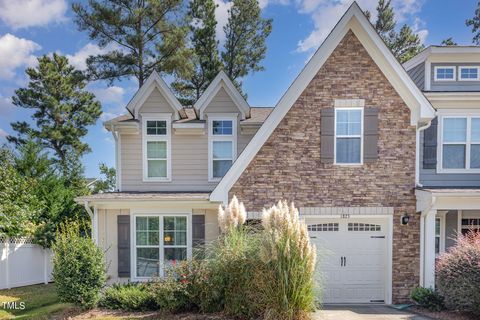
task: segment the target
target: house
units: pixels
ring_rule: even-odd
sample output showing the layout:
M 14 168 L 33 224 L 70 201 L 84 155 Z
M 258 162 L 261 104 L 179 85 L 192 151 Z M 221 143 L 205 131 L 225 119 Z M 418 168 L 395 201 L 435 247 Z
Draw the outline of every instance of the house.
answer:
M 263 207 L 271 205 L 280 199 L 294 200 L 319 251 L 325 303 L 399 303 L 408 301 L 411 288 L 419 285 L 434 286 L 435 243 L 439 243 L 439 251 L 452 244 L 449 236 L 456 228 L 460 231 L 464 219 L 474 219 L 475 211 L 466 211 L 480 208 L 477 194 L 480 178 L 472 167 L 476 158 L 463 168 L 438 167 L 440 155 L 459 152 L 448 148 L 462 144 L 468 157 L 474 154 L 472 139 L 476 131 L 476 119 L 471 117 L 476 105 L 476 92 L 458 93 L 459 88 L 475 89 L 476 82 L 454 82 L 449 71 L 434 67 L 456 65 L 458 58 L 463 57 L 462 66 L 480 65 L 477 48 L 445 54 L 432 46 L 402 67 L 383 42 L 357 4 L 353 3 L 273 109 L 250 107 L 223 71 L 219 74 L 192 108 L 183 108 L 159 75 L 154 72 L 127 105 L 128 114 L 104 123 L 114 136 L 116 143 L 117 192 L 99 194 L 76 198 L 92 216 L 94 240 L 106 250 L 110 281 L 140 281 L 162 274 L 164 262 L 189 258 L 197 246 L 218 237 L 217 208 L 236 195 L 245 205 L 250 218 L 258 218 Z M 448 141 L 446 149 L 432 130 L 442 131 L 440 123 L 447 114 L 466 120 L 466 130 L 472 132 L 464 142 Z M 453 127 L 444 132 L 457 137 L 462 127 L 454 120 Z M 448 159 L 442 162 L 458 165 L 458 159 Z M 429 76 L 433 67 L 437 76 Z M 467 72 L 460 69 L 453 74 Z

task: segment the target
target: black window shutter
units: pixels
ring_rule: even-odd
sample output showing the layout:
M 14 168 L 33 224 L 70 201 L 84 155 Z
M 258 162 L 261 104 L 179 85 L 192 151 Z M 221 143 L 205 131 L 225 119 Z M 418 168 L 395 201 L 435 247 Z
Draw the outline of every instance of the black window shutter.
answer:
M 378 129 L 379 121 L 378 116 L 379 112 L 379 108 L 365 108 L 364 111 L 364 163 L 370 163 L 375 162 L 378 158 L 378 143 L 379 127 Z
M 130 277 L 130 223 L 130 215 L 118 215 L 117 218 L 118 253 L 118 277 Z
M 437 139 L 438 119 L 434 118 L 431 122 L 431 126 L 424 131 L 423 157 L 423 169 L 436 169 L 437 163 Z
M 320 157 L 322 163 L 334 163 L 334 129 L 335 121 L 334 117 L 335 113 L 334 108 L 323 108 L 320 112 L 321 119 L 320 128 L 321 139 L 320 144 Z

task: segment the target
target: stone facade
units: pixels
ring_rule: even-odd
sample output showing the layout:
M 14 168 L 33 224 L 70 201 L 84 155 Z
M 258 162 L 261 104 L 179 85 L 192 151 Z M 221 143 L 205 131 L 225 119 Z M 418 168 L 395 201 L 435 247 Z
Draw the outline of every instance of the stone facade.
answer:
M 258 211 L 280 199 L 294 201 L 297 207 L 394 207 L 393 254 L 393 304 L 408 300 L 410 289 L 419 284 L 419 261 L 420 239 L 419 216 L 415 212 L 416 199 L 414 194 L 415 178 L 415 127 L 410 125 L 410 111 L 403 101 L 353 33 L 349 31 L 262 147 L 230 191 L 229 196 L 237 195 L 245 204 L 247 210 Z M 340 166 L 320 162 L 320 108 L 333 107 L 334 99 L 365 99 L 365 107 L 379 107 L 378 161 L 360 166 Z M 412 216 L 407 226 L 400 226 L 400 218 L 405 212 Z

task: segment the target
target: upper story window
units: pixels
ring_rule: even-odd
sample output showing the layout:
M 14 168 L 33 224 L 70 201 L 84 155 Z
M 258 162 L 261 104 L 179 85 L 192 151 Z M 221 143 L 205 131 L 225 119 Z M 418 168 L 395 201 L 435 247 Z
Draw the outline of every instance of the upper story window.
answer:
M 143 165 L 144 181 L 166 181 L 170 180 L 170 156 L 170 118 L 166 116 L 166 117 L 152 119 L 148 118 L 143 120 Z
M 233 163 L 236 156 L 236 134 L 235 130 L 236 126 L 235 118 L 209 118 L 209 181 L 215 181 L 221 179 L 226 173 Z
M 463 67 L 459 67 L 459 80 L 466 81 L 476 81 L 480 80 L 479 75 L 479 68 L 474 66 L 461 66 Z
M 363 152 L 363 108 L 335 108 L 335 164 L 362 164 Z
M 448 172 L 461 172 L 467 170 L 476 170 L 480 171 L 480 116 L 445 116 L 442 118 L 441 139 L 441 170 Z
M 457 69 L 453 66 L 435 66 L 434 71 L 434 79 L 437 81 L 455 81 L 456 79 L 456 75 L 455 70 Z

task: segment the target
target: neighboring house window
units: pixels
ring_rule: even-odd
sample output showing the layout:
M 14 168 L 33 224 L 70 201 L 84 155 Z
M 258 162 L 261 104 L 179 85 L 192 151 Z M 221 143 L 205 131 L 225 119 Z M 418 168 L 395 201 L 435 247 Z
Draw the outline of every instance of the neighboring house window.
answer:
M 335 164 L 362 164 L 363 144 L 363 108 L 335 108 Z
M 479 79 L 479 68 L 477 67 L 465 66 L 467 67 L 459 67 L 459 80 L 468 81 L 478 81 Z
M 466 235 L 470 232 L 480 232 L 480 219 L 476 218 L 463 218 L 461 221 L 461 233 L 462 235 Z
M 434 77 L 436 81 L 455 81 L 456 79 L 455 70 L 456 70 L 454 66 L 449 67 L 445 66 L 436 66 L 434 69 Z
M 188 253 L 188 238 L 187 216 L 156 215 L 150 216 L 135 216 L 135 255 L 136 259 L 135 263 L 136 275 L 137 278 L 147 278 L 161 276 L 164 266 L 179 261 L 187 259 Z
M 144 155 L 144 180 L 151 181 L 168 181 L 170 177 L 170 119 L 166 117 L 165 118 L 145 119 L 143 123 Z
M 236 155 L 236 131 L 235 118 L 226 119 L 214 118 L 209 118 L 209 180 L 213 181 L 221 179 L 232 165 Z
M 440 253 L 440 249 L 441 231 L 441 220 L 440 218 L 436 218 L 435 221 L 435 253 L 438 254 Z
M 441 168 L 448 171 L 463 170 L 476 170 L 480 169 L 480 117 L 474 117 L 470 116 L 466 117 L 449 117 L 442 117 L 442 149 L 441 154 L 442 164 Z

